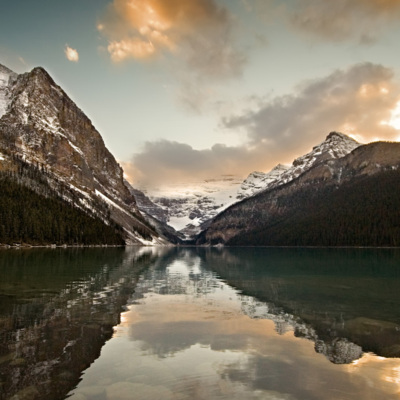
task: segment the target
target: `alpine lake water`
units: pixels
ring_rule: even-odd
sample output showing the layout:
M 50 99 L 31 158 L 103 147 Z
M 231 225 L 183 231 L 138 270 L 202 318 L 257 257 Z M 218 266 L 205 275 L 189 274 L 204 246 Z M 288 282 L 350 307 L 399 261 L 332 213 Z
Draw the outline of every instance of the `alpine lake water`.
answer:
M 125 248 L 38 249 L 0 250 L 0 399 L 24 400 L 33 399 L 110 400 L 205 399 L 331 400 L 358 399 L 400 399 L 400 249 L 188 248 L 130 247 Z

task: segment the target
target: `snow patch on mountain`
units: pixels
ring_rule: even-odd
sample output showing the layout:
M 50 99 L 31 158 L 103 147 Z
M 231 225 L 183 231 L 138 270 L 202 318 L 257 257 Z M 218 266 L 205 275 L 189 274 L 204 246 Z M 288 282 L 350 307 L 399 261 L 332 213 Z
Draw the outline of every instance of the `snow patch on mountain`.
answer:
M 251 196 L 257 193 L 266 189 L 267 187 L 281 178 L 282 174 L 286 172 L 290 167 L 290 166 L 279 164 L 268 173 L 258 172 L 252 172 L 242 183 L 238 192 L 237 197 L 239 199 L 243 199 Z
M 212 179 L 201 181 L 195 181 L 189 185 L 185 183 L 149 189 L 141 189 L 148 199 L 158 208 L 153 212 L 147 203 L 146 206 L 146 212 L 154 216 L 161 210 L 166 217 L 166 222 L 176 230 L 181 232 L 188 238 L 200 232 L 202 224 L 212 218 L 227 207 L 237 201 L 237 191 L 242 182 L 242 178 L 231 175 L 224 175 L 217 179 Z M 140 210 L 141 204 L 136 196 Z
M 12 81 L 17 78 L 17 74 L 0 64 L 0 118 L 6 113 L 9 105 L 11 101 L 9 94 L 9 86 Z
M 312 151 L 294 160 L 291 167 L 284 171 L 280 177 L 275 181 L 268 185 L 268 189 L 274 187 L 290 182 L 315 165 L 333 159 L 341 158 L 348 154 L 356 148 L 360 146 L 361 144 L 347 135 L 334 131 L 329 134 L 323 142 L 318 145 L 313 147 Z

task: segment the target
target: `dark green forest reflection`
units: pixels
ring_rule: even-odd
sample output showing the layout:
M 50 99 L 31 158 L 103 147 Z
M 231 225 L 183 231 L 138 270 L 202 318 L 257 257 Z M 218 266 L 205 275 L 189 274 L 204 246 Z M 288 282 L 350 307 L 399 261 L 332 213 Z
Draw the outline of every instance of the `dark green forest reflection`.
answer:
M 328 357 L 335 362 L 342 362 L 334 354 L 338 338 L 345 338 L 361 346 L 364 351 L 371 351 L 384 357 L 400 357 L 400 249 L 359 249 L 255 248 L 231 248 L 220 251 L 216 249 L 199 249 L 198 253 L 208 267 L 217 272 L 220 277 L 243 293 L 268 302 L 308 324 L 315 330 L 314 340 L 323 340 L 325 344 L 317 343 L 316 349 L 322 351 L 327 350 L 334 353 Z M 295 334 L 302 336 L 302 331 L 298 330 Z
M 14 399 L 61 399 L 77 383 L 81 373 L 87 367 L 99 356 L 101 348 L 113 333 L 113 326 L 119 323 L 120 313 L 132 294 L 139 275 L 154 259 L 150 252 L 142 249 L 48 249 L 8 250 L 0 251 L 0 399 L 7 399 L 15 395 Z
M 0 399 L 63 399 L 77 386 L 72 399 L 130 399 L 135 389 L 138 399 L 155 398 L 161 393 L 163 398 L 180 399 L 225 398 L 264 398 L 267 394 L 280 399 L 340 399 L 327 391 L 341 385 L 353 399 L 361 392 L 370 399 L 378 393 L 394 394 L 400 379 L 400 367 L 397 359 L 400 355 L 400 250 L 378 249 L 194 248 L 113 248 L 5 250 L 0 252 Z M 377 387 L 373 393 L 364 388 L 364 380 L 373 379 Z M 383 361 L 367 352 L 394 359 Z M 313 388 L 309 390 L 302 384 L 306 379 Z
M 70 392 L 71 400 L 136 400 L 157 399 L 201 400 L 205 399 L 354 400 L 398 399 L 400 391 L 400 358 L 385 358 L 373 354 L 364 336 L 374 337 L 374 345 L 394 350 L 399 342 L 397 330 L 398 308 L 386 309 L 393 300 L 397 303 L 397 256 L 395 252 L 334 251 L 318 249 L 249 249 L 175 248 L 164 254 L 142 274 L 112 339 L 105 344 L 100 358 L 85 372 L 79 385 Z M 379 311 L 383 304 L 385 312 Z

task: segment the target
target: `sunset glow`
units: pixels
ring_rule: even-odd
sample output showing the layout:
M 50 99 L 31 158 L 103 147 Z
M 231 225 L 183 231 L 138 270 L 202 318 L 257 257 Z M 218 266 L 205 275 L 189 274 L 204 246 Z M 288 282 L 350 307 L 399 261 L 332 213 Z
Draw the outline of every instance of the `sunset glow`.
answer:
M 391 116 L 389 120 L 387 121 L 382 121 L 381 124 L 383 125 L 387 125 L 397 130 L 400 130 L 400 101 L 399 101 L 396 106 L 391 112 Z
M 333 130 L 341 131 L 365 144 L 373 140 L 395 140 L 400 137 L 400 58 L 396 56 L 400 31 L 400 1 L 345 0 L 338 2 L 307 0 L 282 2 L 278 0 L 99 0 L 95 2 L 47 2 L 43 14 L 34 2 L 24 1 L 24 12 L 10 1 L 0 15 L 0 62 L 19 74 L 42 65 L 87 113 L 117 159 L 129 167 L 129 180 L 156 187 L 195 182 L 227 174 L 244 177 L 253 171 L 267 172 L 279 163 L 289 163 L 322 141 Z

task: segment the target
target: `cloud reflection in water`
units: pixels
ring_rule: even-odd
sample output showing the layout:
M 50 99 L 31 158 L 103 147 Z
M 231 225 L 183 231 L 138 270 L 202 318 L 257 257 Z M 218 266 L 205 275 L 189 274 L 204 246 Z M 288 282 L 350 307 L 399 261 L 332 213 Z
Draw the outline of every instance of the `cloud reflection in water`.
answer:
M 312 341 L 295 337 L 293 329 L 286 328 L 280 335 L 276 332 L 274 320 L 262 318 L 252 318 L 243 311 L 266 307 L 262 303 L 251 297 L 241 295 L 211 272 L 204 269 L 197 255 L 184 251 L 177 260 L 173 260 L 165 266 L 159 265 L 148 271 L 139 282 L 131 304 L 123 315 L 112 340 L 103 348 L 102 357 L 89 369 L 75 392 L 75 397 L 80 394 L 91 400 L 89 388 L 95 386 L 108 399 L 128 399 L 135 390 L 135 399 L 149 399 L 157 393 L 164 398 L 183 399 L 227 398 L 232 399 L 255 399 L 318 400 L 359 399 L 374 400 L 378 398 L 397 399 L 399 391 L 399 359 L 385 359 L 369 354 L 349 365 L 335 365 L 316 352 Z

